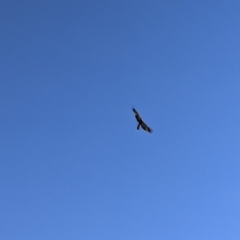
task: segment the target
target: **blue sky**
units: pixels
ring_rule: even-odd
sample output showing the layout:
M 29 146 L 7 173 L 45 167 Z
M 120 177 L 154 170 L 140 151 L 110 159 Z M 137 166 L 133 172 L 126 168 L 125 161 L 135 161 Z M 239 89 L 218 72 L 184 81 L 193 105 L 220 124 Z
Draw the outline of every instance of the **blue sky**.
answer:
M 125 1 L 50 1 L 2 0 L 0 4 L 0 115 L 1 132 L 0 137 L 0 179 L 1 187 L 0 210 L 0 238 L 6 240 L 74 239 L 133 240 L 152 239 L 177 240 L 240 240 L 240 124 L 240 30 L 240 1 L 174 1 Z M 131 110 L 133 105 L 153 130 L 153 134 L 135 130 L 137 125 Z

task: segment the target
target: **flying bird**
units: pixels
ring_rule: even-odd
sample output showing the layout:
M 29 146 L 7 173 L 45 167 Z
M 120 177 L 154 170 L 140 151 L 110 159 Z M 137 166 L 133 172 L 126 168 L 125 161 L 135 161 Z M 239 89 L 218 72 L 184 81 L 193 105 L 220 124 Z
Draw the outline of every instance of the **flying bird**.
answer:
M 140 127 L 144 130 L 150 133 L 152 133 L 153 130 L 149 127 L 148 127 L 146 123 L 144 123 L 144 122 L 134 107 L 133 106 L 132 110 L 134 113 L 136 119 L 138 123 L 137 128 L 138 131 L 140 128 Z

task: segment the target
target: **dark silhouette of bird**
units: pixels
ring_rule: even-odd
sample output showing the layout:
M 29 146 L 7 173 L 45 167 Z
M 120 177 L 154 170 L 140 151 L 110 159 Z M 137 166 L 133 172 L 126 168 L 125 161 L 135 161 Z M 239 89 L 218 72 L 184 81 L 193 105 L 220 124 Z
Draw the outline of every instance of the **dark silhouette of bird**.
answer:
M 153 130 L 149 127 L 148 127 L 146 123 L 144 123 L 144 122 L 134 107 L 133 106 L 132 110 L 134 113 L 136 119 L 138 123 L 137 128 L 138 131 L 140 128 L 140 127 L 144 130 L 150 133 L 152 133 Z

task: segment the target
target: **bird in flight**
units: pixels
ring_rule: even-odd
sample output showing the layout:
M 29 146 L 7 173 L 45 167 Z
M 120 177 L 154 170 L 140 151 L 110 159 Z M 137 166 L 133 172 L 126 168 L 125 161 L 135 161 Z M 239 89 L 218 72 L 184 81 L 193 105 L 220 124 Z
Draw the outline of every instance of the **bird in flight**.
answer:
M 136 119 L 138 123 L 137 128 L 138 131 L 140 128 L 140 127 L 144 130 L 150 133 L 152 133 L 153 130 L 149 127 L 148 127 L 146 123 L 144 123 L 142 119 L 134 107 L 133 106 L 132 110 L 134 113 Z

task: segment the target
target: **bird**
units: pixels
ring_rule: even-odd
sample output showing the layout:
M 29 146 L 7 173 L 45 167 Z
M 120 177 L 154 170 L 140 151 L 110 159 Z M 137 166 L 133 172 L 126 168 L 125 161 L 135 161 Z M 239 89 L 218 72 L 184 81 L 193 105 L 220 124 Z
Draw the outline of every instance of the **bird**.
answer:
M 145 122 L 144 124 L 144 122 L 134 107 L 132 107 L 132 112 L 133 110 L 136 119 L 138 123 L 137 128 L 138 131 L 140 128 L 141 126 L 141 128 L 149 133 L 152 133 L 153 131 L 150 127 L 149 128 Z

